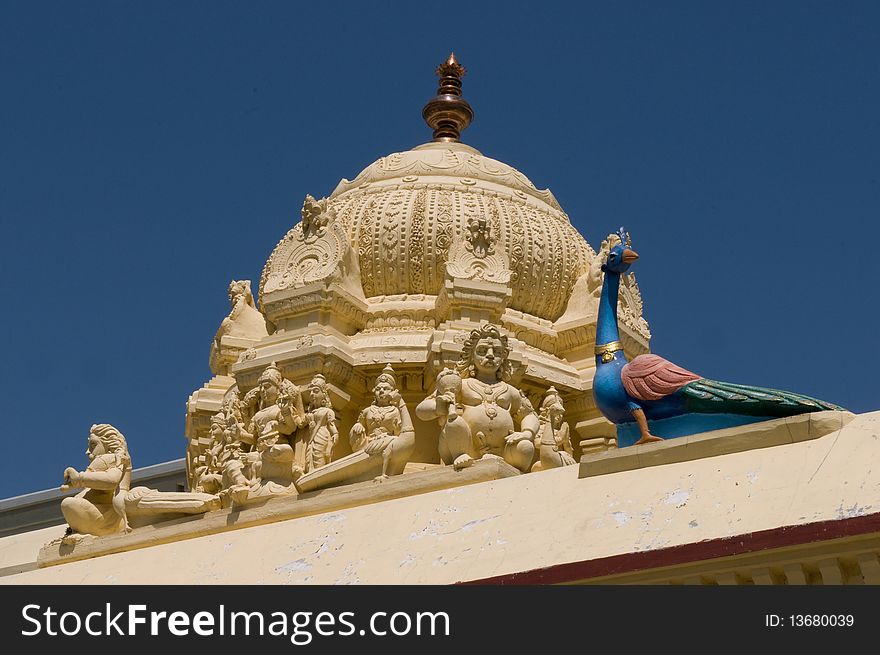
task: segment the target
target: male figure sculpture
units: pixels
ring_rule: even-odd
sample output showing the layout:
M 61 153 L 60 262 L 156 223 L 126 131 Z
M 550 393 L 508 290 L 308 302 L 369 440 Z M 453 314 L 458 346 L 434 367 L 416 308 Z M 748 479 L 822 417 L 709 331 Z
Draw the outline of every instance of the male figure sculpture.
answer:
M 535 452 L 534 439 L 539 427 L 539 420 L 530 404 L 519 391 L 509 383 L 510 371 L 508 338 L 495 325 L 486 324 L 471 332 L 455 370 L 445 369 L 439 374 L 435 391 L 416 407 L 416 415 L 423 420 L 439 419 L 442 427 L 439 440 L 440 456 L 446 464 L 452 463 L 456 470 L 470 466 L 476 458 L 498 457 L 525 473 L 530 470 Z

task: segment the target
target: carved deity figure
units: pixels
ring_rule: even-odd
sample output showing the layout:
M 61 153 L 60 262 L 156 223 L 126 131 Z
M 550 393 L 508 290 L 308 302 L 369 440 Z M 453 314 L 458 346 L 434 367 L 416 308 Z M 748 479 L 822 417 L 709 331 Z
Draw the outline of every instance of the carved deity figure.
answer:
M 78 494 L 64 499 L 61 504 L 61 509 L 68 526 L 65 538 L 71 537 L 76 534 L 106 535 L 124 531 L 128 527 L 125 512 L 124 498 L 130 487 L 132 466 L 125 438 L 117 429 L 108 424 L 95 424 L 90 429 L 86 454 L 91 462 L 83 472 L 68 466 L 64 472 L 64 482 L 60 490 L 79 488 L 84 490 Z
M 382 473 L 375 479 L 380 480 L 402 473 L 415 445 L 415 433 L 409 411 L 397 388 L 397 384 L 393 369 L 389 363 L 377 378 L 373 389 L 374 401 L 370 406 L 361 411 L 357 420 L 350 432 L 349 438 L 353 452 L 363 451 L 369 455 L 382 454 Z
M 236 407 L 237 399 L 232 398 L 224 402 L 222 410 L 211 417 L 212 446 L 204 455 L 204 466 L 197 470 L 196 483 L 193 487 L 193 491 L 219 495 L 225 506 L 243 502 L 247 497 L 251 487 L 260 484 L 257 474 L 259 467 L 255 458 L 250 458 L 239 438 L 241 431 L 239 425 L 241 420 Z
M 315 199 L 312 195 L 306 194 L 301 212 L 303 239 L 308 240 L 315 238 L 320 238 L 326 233 L 328 225 L 332 222 L 335 217 L 333 210 L 328 207 L 327 200 L 323 198 L 319 201 Z
M 192 452 L 188 470 L 190 487 L 195 491 L 203 491 L 214 494 L 220 487 L 214 484 L 219 481 L 219 473 L 216 468 L 214 451 L 223 441 L 223 434 L 226 423 L 223 410 L 211 416 L 209 429 L 210 441 L 207 445 L 199 445 L 197 450 Z
M 549 388 L 541 404 L 539 413 L 540 427 L 537 439 L 539 451 L 541 469 L 547 469 L 576 464 L 571 443 L 569 424 L 563 421 L 564 407 L 561 397 L 554 387 Z
M 253 446 L 253 450 L 260 452 L 273 449 L 273 454 L 277 458 L 283 454 L 291 462 L 293 449 L 289 438 L 306 422 L 299 388 L 288 380 L 284 379 L 276 364 L 272 362 L 259 377 L 257 386 L 246 394 L 242 402 L 243 409 L 249 412 L 250 417 L 246 424 L 242 422 L 237 423 L 239 441 Z
M 64 483 L 60 489 L 85 488 L 80 494 L 62 500 L 61 509 L 69 527 L 60 542 L 74 545 L 86 535 L 102 536 L 121 532 L 153 522 L 182 515 L 201 514 L 221 507 L 221 500 L 217 495 L 199 490 L 191 492 L 164 492 L 142 486 L 131 488 L 131 461 L 124 436 L 110 424 L 95 424 L 90 429 L 87 454 L 91 461 L 86 470 L 81 472 L 69 466 L 64 472 Z M 200 473 L 203 477 L 208 467 L 206 463 Z
M 232 494 L 234 502 L 242 502 L 242 486 L 250 485 L 249 498 L 288 492 L 293 489 L 293 482 L 303 471 L 294 462 L 294 443 L 297 430 L 307 423 L 299 388 L 284 377 L 273 361 L 260 375 L 257 386 L 248 392 L 239 403 L 234 397 L 224 410 L 225 424 L 222 443 L 212 446 L 213 474 L 220 474 L 222 488 Z
M 466 248 L 473 253 L 476 257 L 481 258 L 494 254 L 494 241 L 495 241 L 490 222 L 483 216 L 478 217 L 472 217 L 468 222 L 468 230 L 466 240 Z
M 493 324 L 483 324 L 480 329 L 471 332 L 454 373 L 446 369 L 439 374 L 435 391 L 416 407 L 416 415 L 423 420 L 439 419 L 441 426 L 439 442 L 440 456 L 446 464 L 451 463 L 456 470 L 471 465 L 476 458 L 501 458 L 524 473 L 529 471 L 535 453 L 534 438 L 538 431 L 539 421 L 532 407 L 519 390 L 509 384 L 510 370 L 508 338 Z
M 305 472 L 310 472 L 332 461 L 332 450 L 338 438 L 335 413 L 332 407 L 325 376 L 318 374 L 313 378 L 308 387 L 308 408 L 305 416 L 307 423 L 305 427 L 307 431 L 306 441 Z

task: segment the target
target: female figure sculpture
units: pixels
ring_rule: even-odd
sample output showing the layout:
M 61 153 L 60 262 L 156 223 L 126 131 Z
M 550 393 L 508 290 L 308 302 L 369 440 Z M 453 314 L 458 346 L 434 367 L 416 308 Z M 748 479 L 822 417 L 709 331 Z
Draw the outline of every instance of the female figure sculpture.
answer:
M 389 363 L 377 378 L 373 388 L 374 400 L 372 404 L 360 412 L 358 419 L 352 428 L 349 436 L 353 453 L 362 450 L 368 455 L 382 454 L 382 473 L 375 479 L 381 481 L 391 476 L 401 474 L 415 446 L 415 433 L 409 411 L 398 390 L 394 372 Z
M 307 473 L 329 463 L 332 459 L 332 450 L 338 438 L 335 413 L 332 407 L 325 376 L 318 374 L 313 378 L 308 387 L 309 399 L 308 410 L 305 416 L 307 423 L 307 439 L 305 469 Z

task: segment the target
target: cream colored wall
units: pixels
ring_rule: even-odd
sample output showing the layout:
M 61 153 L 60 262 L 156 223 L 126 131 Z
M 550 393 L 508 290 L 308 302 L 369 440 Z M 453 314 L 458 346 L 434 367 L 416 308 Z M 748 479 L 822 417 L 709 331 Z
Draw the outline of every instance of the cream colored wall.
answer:
M 637 551 L 649 550 L 798 524 L 847 518 L 880 512 L 880 412 L 860 415 L 838 432 L 810 441 L 581 479 L 575 466 L 420 495 L 41 569 L 0 578 L 4 584 L 155 583 L 180 584 L 242 583 L 452 583 Z M 17 535 L 0 541 L 0 555 L 5 559 L 34 535 Z
M 54 539 L 59 538 L 65 533 L 66 525 L 56 525 L 50 527 L 17 534 L 0 539 L 0 576 L 23 570 L 28 570 L 36 566 L 36 554 L 45 543 Z

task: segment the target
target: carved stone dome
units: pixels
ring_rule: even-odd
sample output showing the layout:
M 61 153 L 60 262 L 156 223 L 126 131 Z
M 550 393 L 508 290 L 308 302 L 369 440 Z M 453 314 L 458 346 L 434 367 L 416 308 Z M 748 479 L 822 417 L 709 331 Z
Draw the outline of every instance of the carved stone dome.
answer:
M 342 180 L 327 201 L 345 228 L 358 257 L 364 295 L 369 297 L 418 294 L 435 295 L 441 290 L 451 243 L 466 239 L 472 219 L 486 219 L 492 245 L 505 253 L 510 261 L 512 297 L 508 307 L 552 322 L 562 314 L 577 278 L 587 271 L 595 252 L 571 225 L 569 219 L 549 190 L 538 190 L 526 176 L 510 166 L 485 156 L 470 146 L 456 142 L 424 144 L 406 152 L 392 154 L 375 161 L 352 180 Z

